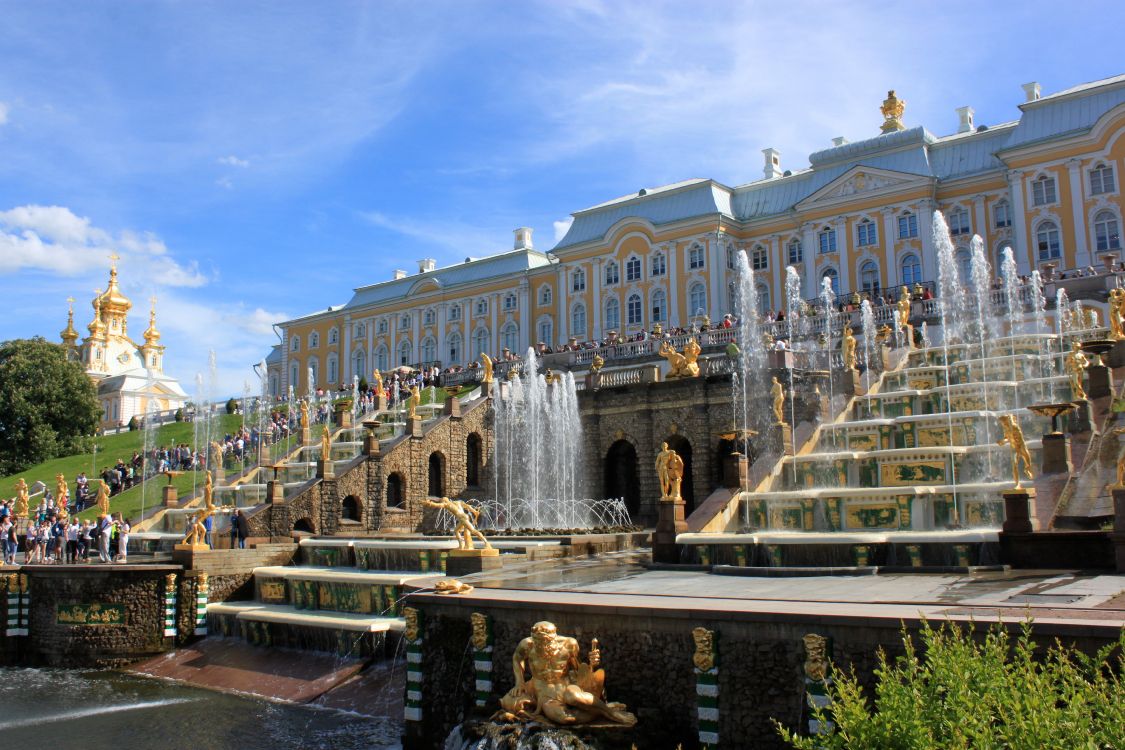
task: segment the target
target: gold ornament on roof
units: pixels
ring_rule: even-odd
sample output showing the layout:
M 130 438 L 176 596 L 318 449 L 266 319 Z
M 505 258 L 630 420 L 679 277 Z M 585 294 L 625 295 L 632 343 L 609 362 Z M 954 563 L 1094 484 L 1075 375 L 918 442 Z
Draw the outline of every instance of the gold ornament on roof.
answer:
M 880 110 L 885 119 L 880 131 L 884 134 L 900 131 L 905 129 L 902 119 L 905 108 L 905 101 L 898 98 L 894 90 L 890 90 L 887 97 L 883 102 Z
M 156 317 L 155 306 L 157 298 L 154 296 L 149 299 L 151 304 L 149 325 L 143 334 L 146 344 L 153 344 L 159 341 L 161 335 L 156 326 Z
M 92 303 L 94 310 L 94 318 L 87 327 L 92 336 L 97 336 L 105 331 L 106 326 L 102 318 L 101 289 L 95 289 L 95 296 Z
M 68 313 L 67 326 L 60 334 L 60 338 L 68 348 L 73 348 L 76 342 L 79 337 L 78 333 L 74 327 L 74 313 L 73 304 L 75 300 L 72 296 L 67 298 L 68 306 Z

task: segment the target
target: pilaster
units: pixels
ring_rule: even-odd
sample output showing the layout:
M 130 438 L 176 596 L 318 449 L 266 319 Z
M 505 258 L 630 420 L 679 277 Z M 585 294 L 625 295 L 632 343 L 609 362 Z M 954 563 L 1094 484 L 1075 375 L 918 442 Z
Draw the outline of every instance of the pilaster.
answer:
M 1081 159 L 1074 158 L 1067 161 L 1069 186 L 1074 228 L 1073 245 L 1075 249 L 1075 266 L 1081 268 L 1094 265 L 1094 258 L 1089 248 L 1087 228 L 1084 216 L 1084 202 L 1083 197 L 1084 187 L 1081 169 Z

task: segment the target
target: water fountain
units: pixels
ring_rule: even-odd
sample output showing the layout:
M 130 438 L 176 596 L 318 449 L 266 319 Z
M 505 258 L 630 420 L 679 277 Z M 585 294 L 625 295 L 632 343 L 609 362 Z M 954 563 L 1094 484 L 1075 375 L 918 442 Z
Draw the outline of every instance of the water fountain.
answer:
M 876 363 L 873 354 L 879 350 L 876 341 L 876 327 L 873 309 L 869 299 L 864 299 L 861 304 L 861 330 L 864 348 L 865 384 L 865 392 L 870 392 L 871 386 L 871 374 L 878 364 L 881 370 L 881 363 Z
M 754 275 L 745 252 L 741 250 L 737 256 L 737 280 L 735 306 L 735 314 L 738 320 L 736 335 L 738 350 L 737 367 L 732 376 L 732 389 L 734 401 L 735 431 L 734 441 L 736 449 L 749 456 L 748 438 L 755 434 L 764 435 L 770 424 L 769 409 L 764 407 L 763 396 L 768 392 L 767 357 L 759 315 L 759 303 Z

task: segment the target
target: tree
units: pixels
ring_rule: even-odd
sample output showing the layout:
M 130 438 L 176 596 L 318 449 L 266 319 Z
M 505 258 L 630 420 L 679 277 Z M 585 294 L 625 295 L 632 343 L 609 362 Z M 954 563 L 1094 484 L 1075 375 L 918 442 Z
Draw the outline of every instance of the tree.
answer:
M 932 748 L 1089 748 L 1125 748 L 1125 702 L 1122 698 L 1125 634 L 1092 657 L 1058 642 L 1044 651 L 1032 640 L 1032 622 L 1025 621 L 1021 634 L 1013 640 L 1002 624 L 995 624 L 983 637 L 950 623 L 938 629 L 924 623 L 920 636 L 921 649 L 904 633 L 905 654 L 893 662 L 880 650 L 873 707 L 854 673 L 833 669 L 828 708 L 814 710 L 815 719 L 835 725 L 829 733 L 804 738 L 778 725 L 781 736 L 794 748 L 837 750 L 928 750 Z
M 37 338 L 6 341 L 0 345 L 0 474 L 14 474 L 42 461 L 82 451 L 97 428 L 101 415 L 96 389 L 80 363 L 68 360 L 63 346 Z

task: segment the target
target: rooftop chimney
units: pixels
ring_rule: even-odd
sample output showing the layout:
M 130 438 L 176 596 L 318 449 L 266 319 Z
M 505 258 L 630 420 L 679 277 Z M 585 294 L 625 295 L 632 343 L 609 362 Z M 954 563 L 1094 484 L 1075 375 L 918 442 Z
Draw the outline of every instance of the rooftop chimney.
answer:
M 526 227 L 521 227 L 514 230 L 515 239 L 514 246 L 514 250 L 528 250 L 533 249 L 532 234 L 532 228 Z
M 399 269 L 393 270 L 393 279 L 396 280 L 406 278 L 407 274 L 406 270 Z
M 843 136 L 839 136 L 832 138 L 833 147 L 839 147 L 844 145 L 848 143 L 847 138 Z
M 971 132 L 974 128 L 973 118 L 976 111 L 970 106 L 963 106 L 956 109 L 959 119 L 958 133 Z
M 1025 93 L 1027 102 L 1035 101 L 1041 98 L 1041 85 L 1037 82 L 1032 82 L 1021 85 Z
M 762 150 L 764 157 L 764 175 L 766 179 L 772 179 L 782 176 L 782 171 L 780 167 L 780 152 L 774 148 L 766 148 Z
M 419 273 L 426 273 L 435 270 L 436 266 L 436 261 L 433 259 L 426 258 L 428 259 L 422 259 L 417 261 Z

